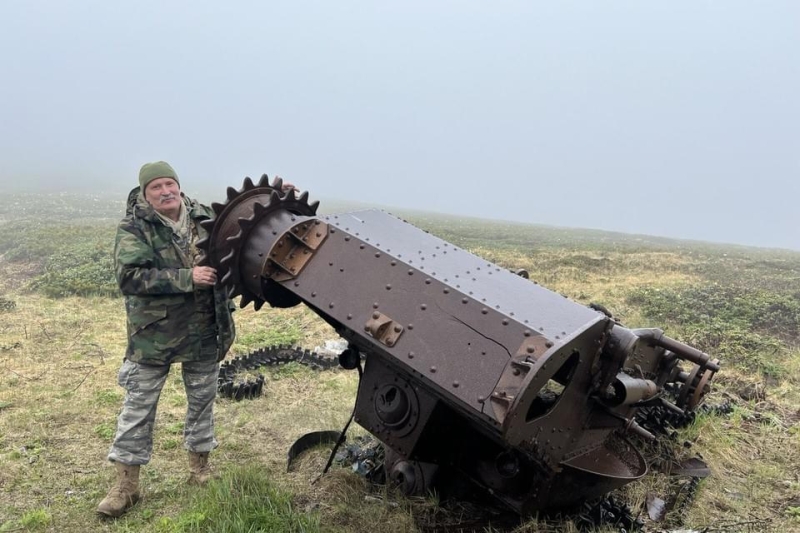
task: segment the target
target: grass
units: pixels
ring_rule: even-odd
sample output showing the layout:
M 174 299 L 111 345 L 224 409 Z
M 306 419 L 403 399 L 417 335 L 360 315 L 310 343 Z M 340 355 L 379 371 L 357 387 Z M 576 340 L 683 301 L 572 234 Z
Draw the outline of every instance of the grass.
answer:
M 317 449 L 302 456 L 294 473 L 285 472 L 286 450 L 297 437 L 312 430 L 341 428 L 349 416 L 357 388 L 356 374 L 342 370 L 319 373 L 296 364 L 268 371 L 264 396 L 252 401 L 219 400 L 216 407 L 218 449 L 212 458 L 222 478 L 205 489 L 186 487 L 187 465 L 181 437 L 186 404 L 179 368 L 173 369 L 164 389 L 156 425 L 153 462 L 141 471 L 145 500 L 119 521 L 100 521 L 93 512 L 112 480 L 112 470 L 105 460 L 122 396 L 115 378 L 126 344 L 123 303 L 115 294 L 106 255 L 122 203 L 69 195 L 5 197 L 0 205 L 0 407 L 0 531 L 151 532 L 206 531 L 348 531 L 378 533 L 416 531 L 445 513 L 434 498 L 410 501 L 382 488 L 372 487 L 346 469 L 336 469 L 312 485 L 327 458 L 327 450 Z M 507 268 L 526 268 L 534 280 L 581 303 L 600 302 L 629 327 L 657 326 L 724 359 L 708 403 L 728 401 L 735 407 L 730 415 L 705 414 L 676 436 L 672 447 L 647 450 L 651 462 L 668 452 L 676 460 L 701 454 L 714 473 L 700 484 L 696 499 L 684 512 L 671 511 L 664 524 L 647 523 L 646 531 L 683 527 L 746 531 L 800 531 L 800 253 L 718 245 L 582 230 L 570 230 L 408 213 L 409 221 Z M 305 307 L 255 313 L 251 307 L 235 312 L 238 337 L 230 358 L 273 343 L 298 345 L 311 350 L 337 335 Z M 648 493 L 666 497 L 678 482 L 654 471 L 641 482 L 627 486 L 618 494 L 639 511 Z M 574 524 L 533 517 L 513 531 L 576 531 Z M 48 211 L 54 224 L 38 223 Z M 353 426 L 351 436 L 365 433 Z

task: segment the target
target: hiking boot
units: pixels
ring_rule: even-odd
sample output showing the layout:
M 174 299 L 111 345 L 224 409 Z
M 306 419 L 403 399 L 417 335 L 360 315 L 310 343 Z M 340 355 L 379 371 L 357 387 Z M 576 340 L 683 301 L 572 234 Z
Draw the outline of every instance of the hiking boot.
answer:
M 139 500 L 140 496 L 138 488 L 140 465 L 127 465 L 117 462 L 115 464 L 117 476 L 117 482 L 110 490 L 107 495 L 101 502 L 97 508 L 97 512 L 103 515 L 115 518 L 119 517 Z
M 189 452 L 190 474 L 188 481 L 189 484 L 203 485 L 215 477 L 209 464 L 208 460 L 209 452 L 204 452 L 200 453 L 194 452 Z

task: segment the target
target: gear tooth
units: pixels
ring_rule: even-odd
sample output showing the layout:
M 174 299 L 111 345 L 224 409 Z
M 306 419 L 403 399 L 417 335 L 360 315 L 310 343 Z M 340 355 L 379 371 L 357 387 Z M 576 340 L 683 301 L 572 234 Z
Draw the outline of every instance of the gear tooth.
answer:
M 269 178 L 267 174 L 262 174 L 262 175 L 258 183 L 258 187 L 262 187 L 269 186 Z
M 240 229 L 235 235 L 227 237 L 225 242 L 231 242 L 235 241 L 240 240 L 243 234 L 243 233 Z
M 275 176 L 275 177 L 271 186 L 272 188 L 278 190 L 276 191 L 282 192 L 283 180 L 280 176 Z
M 285 200 L 291 201 L 295 201 L 296 199 L 295 191 L 294 189 L 290 189 L 286 194 L 285 196 Z
M 220 260 L 220 265 L 226 265 L 231 262 L 234 257 L 236 251 L 232 250 L 229 253 Z
M 241 297 L 239 305 L 240 308 L 243 309 L 249 304 L 253 301 L 247 294 L 243 294 Z
M 297 199 L 301 202 L 307 204 L 308 202 L 308 198 L 309 196 L 308 191 L 303 191 Z
M 319 206 L 319 201 L 315 201 L 309 205 L 312 215 L 316 215 L 317 210 Z
M 254 310 L 257 311 L 258 311 L 263 307 L 264 301 L 260 299 L 256 299 L 254 302 Z
M 196 242 L 196 246 L 204 250 L 207 249 L 209 240 L 208 238 L 205 238 L 201 239 Z
M 236 287 L 234 286 L 230 286 L 227 290 L 228 298 L 231 299 L 236 295 Z
M 245 218 L 238 218 L 237 222 L 240 228 L 240 234 L 244 231 L 251 229 L 255 222 L 255 217 L 251 217 Z
M 216 202 L 212 202 L 211 206 L 213 211 L 214 211 L 215 215 L 219 216 L 225 208 L 225 205 Z
M 236 198 L 239 194 L 237 190 L 232 187 L 228 187 L 226 192 L 227 194 L 228 201 L 230 201 Z
M 226 286 L 231 279 L 232 277 L 232 272 L 228 271 L 221 279 L 219 282 Z
M 254 188 L 254 184 L 252 180 L 248 175 L 244 180 L 243 184 L 243 188 L 244 190 L 248 190 Z
M 253 210 L 254 216 L 253 220 L 258 219 L 261 217 L 266 209 L 266 206 L 260 203 L 255 203 L 253 206 Z
M 215 224 L 215 220 L 213 219 L 208 219 L 200 221 L 200 226 L 206 230 L 210 233 L 212 230 Z
M 270 193 L 269 205 L 277 205 L 280 201 L 280 195 L 278 191 L 273 189 Z

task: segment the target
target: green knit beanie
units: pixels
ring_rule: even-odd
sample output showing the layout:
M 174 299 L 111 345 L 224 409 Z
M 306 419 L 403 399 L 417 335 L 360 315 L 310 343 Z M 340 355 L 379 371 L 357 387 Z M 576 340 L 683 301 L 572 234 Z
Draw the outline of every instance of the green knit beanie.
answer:
M 139 175 L 139 184 L 142 191 L 144 191 L 147 185 L 152 181 L 159 178 L 173 178 L 180 186 L 180 183 L 177 175 L 173 168 L 166 162 L 162 161 L 158 161 L 156 162 L 146 163 L 141 167 Z

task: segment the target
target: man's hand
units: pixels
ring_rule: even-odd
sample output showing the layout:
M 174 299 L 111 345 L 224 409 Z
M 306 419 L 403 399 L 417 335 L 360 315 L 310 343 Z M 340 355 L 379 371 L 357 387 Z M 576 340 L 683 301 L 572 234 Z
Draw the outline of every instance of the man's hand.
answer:
M 214 268 L 205 266 L 197 266 L 192 269 L 192 280 L 195 285 L 204 286 L 213 286 L 217 280 L 216 270 Z
M 283 193 L 287 193 L 292 190 L 299 192 L 299 190 L 295 185 L 290 182 L 284 180 L 282 184 L 281 191 Z M 280 176 L 275 176 L 276 178 L 280 178 Z

